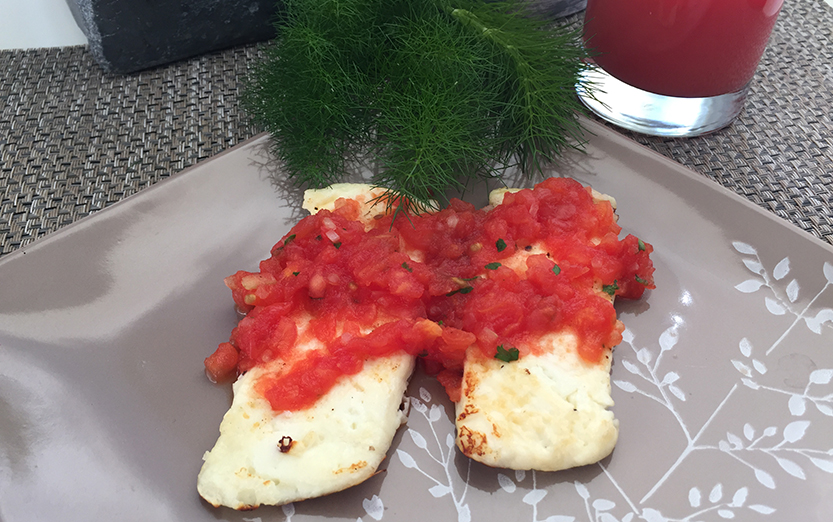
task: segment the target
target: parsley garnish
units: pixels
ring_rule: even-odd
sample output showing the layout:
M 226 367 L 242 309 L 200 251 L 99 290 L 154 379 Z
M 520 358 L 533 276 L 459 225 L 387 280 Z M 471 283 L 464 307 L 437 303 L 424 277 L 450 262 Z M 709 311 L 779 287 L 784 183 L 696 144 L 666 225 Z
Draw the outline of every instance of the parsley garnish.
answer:
M 640 277 L 641 276 L 636 275 L 635 278 L 637 282 L 644 285 L 648 285 L 648 281 Z
M 499 264 L 496 260 L 494 263 L 490 263 L 487 265 L 486 266 L 486 270 L 497 270 L 499 267 L 500 269 L 500 262 Z
M 505 349 L 502 344 L 497 347 L 497 352 L 494 357 L 500 360 L 505 362 L 509 362 L 514 361 L 519 359 L 519 351 L 517 348 L 511 347 L 509 349 Z
M 336 249 L 339 249 L 342 243 L 340 242 L 334 242 L 333 244 Z
M 403 268 L 410 272 L 413 272 L 413 269 L 405 262 L 403 262 L 401 266 Z
M 466 286 L 450 292 L 445 295 L 451 297 L 452 296 L 457 293 L 463 294 L 467 294 L 470 293 L 473 289 L 474 288 L 470 286 Z
M 601 290 L 609 295 L 613 296 L 615 293 L 619 288 L 616 280 L 615 279 L 613 283 L 609 285 L 604 285 Z
M 560 265 L 554 264 L 553 269 L 552 267 L 552 272 L 556 275 L 560 274 L 561 270 L 559 266 Z
M 496 241 L 496 247 L 498 252 L 500 252 L 504 250 L 507 246 L 505 242 L 502 238 L 501 238 Z
M 296 235 L 295 234 L 291 234 L 284 239 L 282 244 L 278 248 L 277 244 L 272 252 L 275 253 L 282 251 L 291 241 L 295 239 Z
M 299 271 L 295 271 L 291 273 L 295 276 L 297 276 L 301 273 Z
M 641 251 L 645 251 L 646 247 L 644 242 L 640 239 L 638 239 L 638 250 Z

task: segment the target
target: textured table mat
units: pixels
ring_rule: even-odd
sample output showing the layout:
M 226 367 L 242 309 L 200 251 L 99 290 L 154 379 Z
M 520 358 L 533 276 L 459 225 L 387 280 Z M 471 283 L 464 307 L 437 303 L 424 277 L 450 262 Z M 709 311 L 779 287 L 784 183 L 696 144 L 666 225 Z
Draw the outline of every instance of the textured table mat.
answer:
M 107 75 L 96 64 L 85 46 L 21 51 L 0 51 L 0 257 L 257 134 L 237 107 L 238 92 L 249 68 L 261 53 L 263 47 L 253 44 L 130 75 Z M 789 221 L 811 234 L 833 244 L 833 34 L 833 9 L 821 0 L 787 0 L 755 79 L 745 110 L 731 127 L 710 135 L 691 139 L 664 139 L 625 133 L 630 138 L 690 168 Z

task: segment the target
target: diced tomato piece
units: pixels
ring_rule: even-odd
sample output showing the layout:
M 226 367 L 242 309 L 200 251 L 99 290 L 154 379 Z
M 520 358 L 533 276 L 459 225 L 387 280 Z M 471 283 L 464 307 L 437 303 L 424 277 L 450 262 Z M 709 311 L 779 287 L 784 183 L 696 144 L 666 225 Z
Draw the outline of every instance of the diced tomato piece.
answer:
M 533 189 L 506 193 L 502 205 L 477 211 L 472 205 L 454 198 L 446 209 L 431 214 L 385 216 L 368 226 L 358 220 L 361 207 L 355 200 L 338 199 L 334 211 L 321 211 L 300 221 L 272 250 L 271 257 L 259 263 L 260 272 L 239 272 L 225 279 L 237 307 L 248 314 L 233 331 L 230 340 L 205 361 L 210 378 L 218 380 L 278 358 L 292 367 L 288 372 L 259 384 L 275 410 L 305 409 L 346 375 L 360 371 L 366 359 L 404 352 L 419 356 L 427 371 L 436 375 L 454 401 L 459 398 L 463 366 L 469 349 L 475 347 L 483 356 L 493 357 L 497 346 L 520 347 L 522 356 L 536 349 L 526 341 L 554 331 L 573 331 L 580 339 L 579 353 L 586 361 L 597 362 L 621 339 L 622 326 L 610 301 L 597 294 L 599 282 L 616 297 L 637 298 L 653 286 L 652 246 L 631 235 L 619 240 L 620 229 L 610 202 L 594 200 L 590 189 L 569 178 L 548 178 Z M 310 322 L 303 332 L 304 342 L 316 339 L 326 348 L 297 354 L 298 332 L 296 319 Z
M 210 380 L 216 383 L 225 382 L 236 376 L 239 355 L 237 350 L 228 341 L 220 344 L 214 353 L 205 359 L 204 363 L 206 372 Z

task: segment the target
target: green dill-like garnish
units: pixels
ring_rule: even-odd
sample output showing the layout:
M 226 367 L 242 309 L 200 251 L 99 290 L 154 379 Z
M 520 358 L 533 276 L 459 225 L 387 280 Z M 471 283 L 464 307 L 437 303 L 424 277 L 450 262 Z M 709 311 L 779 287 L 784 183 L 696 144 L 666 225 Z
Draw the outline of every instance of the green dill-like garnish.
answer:
M 611 296 L 613 296 L 615 293 L 619 288 L 618 284 L 616 280 L 611 284 L 609 285 L 603 285 L 602 290 L 604 292 Z
M 558 264 L 554 264 L 553 269 L 552 267 L 552 272 L 556 275 L 560 274 L 561 270 L 561 269 Z
M 502 238 L 499 238 L 496 242 L 496 248 L 498 252 L 501 252 L 506 249 L 507 246 L 505 242 Z
M 292 272 L 293 276 L 297 276 L 301 273 L 298 271 L 294 271 Z
M 495 358 L 505 362 L 515 361 L 519 359 L 519 351 L 517 348 L 511 347 L 509 349 L 505 349 L 502 344 L 497 347 L 497 351 L 494 357 Z
M 637 276 L 636 274 L 635 279 L 638 283 L 645 285 L 648 285 L 648 281 L 642 278 L 638 275 Z
M 342 242 L 334 242 L 333 245 L 336 249 L 340 249 L 340 247 L 342 244 Z
M 645 251 L 646 247 L 644 242 L 640 239 L 638 239 L 638 251 Z
M 497 262 L 493 262 L 485 265 L 485 268 L 489 270 L 495 270 L 501 266 L 501 263 Z
M 272 134 L 275 153 L 294 182 L 316 188 L 343 181 L 350 167 L 371 159 L 377 170 L 371 181 L 403 199 L 387 198 L 388 204 L 403 208 L 425 208 L 449 189 L 469 189 L 472 181 L 499 177 L 507 167 L 517 166 L 527 174 L 539 173 L 567 148 L 581 148 L 585 140 L 578 116 L 583 109 L 575 94 L 577 84 L 590 91 L 580 78 L 588 54 L 581 42 L 580 28 L 550 20 L 544 14 L 533 13 L 526 1 L 423 0 L 285 0 L 276 25 L 277 35 L 243 87 L 242 105 L 255 124 Z
M 413 269 L 406 263 L 408 262 L 403 262 L 401 266 L 401 267 L 405 269 L 409 272 L 413 272 Z

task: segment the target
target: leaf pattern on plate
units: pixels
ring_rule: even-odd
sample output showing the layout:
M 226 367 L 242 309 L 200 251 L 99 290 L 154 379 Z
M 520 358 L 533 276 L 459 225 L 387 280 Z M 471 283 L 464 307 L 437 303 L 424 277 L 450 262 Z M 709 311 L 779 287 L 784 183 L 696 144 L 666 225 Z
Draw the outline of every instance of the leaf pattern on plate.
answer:
M 455 482 L 453 478 L 455 447 L 454 438 L 451 433 L 445 433 L 444 442 L 440 432 L 447 432 L 447 426 L 436 426 L 442 419 L 445 408 L 441 405 L 432 403 L 433 396 L 426 388 L 420 387 L 418 391 L 419 398 L 415 397 L 409 397 L 410 408 L 422 415 L 429 425 L 431 432 L 430 439 L 413 429 L 408 428 L 407 432 L 416 447 L 422 450 L 429 457 L 429 462 L 421 466 L 412 455 L 401 449 L 397 449 L 396 453 L 401 463 L 407 468 L 416 470 L 434 484 L 428 490 L 432 497 L 439 499 L 444 497 L 450 496 L 456 510 L 458 522 L 471 522 L 471 511 L 465 500 L 469 480 L 468 473 L 459 492 L 455 489 Z M 435 469 L 438 464 L 441 472 L 438 478 L 425 469 L 433 462 Z M 468 465 L 469 471 L 471 465 L 470 460 Z
M 802 321 L 814 333 L 820 334 L 822 327 L 833 327 L 833 308 L 822 308 L 811 315 L 810 310 L 815 302 L 833 283 L 833 265 L 829 262 L 824 262 L 822 269 L 826 282 L 802 310 L 795 307 L 799 299 L 800 286 L 796 278 L 790 279 L 786 285 L 780 284 L 787 280 L 791 270 L 789 257 L 782 258 L 772 269 L 771 273 L 766 269 L 759 256 L 757 249 L 743 242 L 734 242 L 733 247 L 740 253 L 745 255 L 742 261 L 746 268 L 756 276 L 735 285 L 736 289 L 744 293 L 754 293 L 767 288 L 773 295 L 766 295 L 764 299 L 767 310 L 774 315 L 792 315 L 796 318 L 790 329 Z M 778 345 L 772 345 L 771 351 Z
M 779 337 L 766 346 L 751 337 L 741 337 L 725 361 L 736 373 L 736 379 L 716 402 L 708 417 L 695 422 L 685 415 L 691 376 L 684 367 L 674 366 L 679 346 L 685 341 L 682 315 L 671 313 L 673 321 L 653 342 L 643 343 L 635 331 L 624 329 L 622 344 L 615 350 L 617 369 L 611 383 L 621 392 L 644 399 L 669 414 L 678 428 L 682 445 L 677 459 L 645 491 L 633 491 L 629 482 L 624 484 L 602 462 L 596 465 L 601 473 L 591 481 L 574 480 L 571 487 L 557 488 L 558 499 L 549 486 L 541 487 L 541 472 L 494 470 L 494 493 L 504 502 L 511 499 L 518 504 L 517 518 L 521 521 L 524 508 L 531 522 L 687 522 L 741 519 L 756 520 L 779 512 L 766 501 L 782 482 L 790 480 L 807 481 L 810 473 L 833 474 L 833 441 L 817 435 L 831 432 L 833 421 L 833 368 L 824 367 L 808 370 L 803 388 L 775 382 L 768 376 L 778 365 L 776 349 L 802 323 L 814 334 L 829 336 L 833 325 L 833 309 L 814 305 L 823 293 L 833 290 L 833 264 L 825 262 L 822 267 L 825 283 L 811 296 L 794 275 L 790 256 L 782 256 L 772 267 L 762 260 L 756 247 L 738 240 L 731 244 L 751 276 L 733 286 L 736 291 L 761 301 L 772 316 L 793 318 Z M 455 468 L 453 426 L 444 419 L 445 407 L 432 401 L 431 393 L 421 386 L 410 400 L 412 409 L 427 422 L 428 431 L 406 429 L 406 437 L 421 454 L 412 454 L 400 448 L 395 451 L 401 464 L 425 478 L 427 492 L 439 502 L 450 502 L 456 510 L 458 522 L 476 520 L 466 496 L 470 483 L 471 462 L 462 470 Z M 685 491 L 659 493 L 687 461 L 708 455 L 720 455 L 736 466 L 733 477 L 746 477 L 747 483 L 730 485 L 723 481 L 700 485 L 696 476 L 689 477 L 693 482 Z M 779 422 L 764 422 L 750 418 L 731 419 L 721 432 L 709 427 L 729 402 L 742 401 L 742 392 L 765 395 L 775 408 L 784 408 Z M 364 502 L 378 502 L 379 510 L 363 503 L 368 516 L 379 521 L 383 512 L 381 499 L 374 497 Z M 669 494 L 681 496 L 672 515 L 658 501 Z M 582 509 L 561 507 L 566 496 L 572 496 Z M 610 497 L 611 485 L 618 497 Z

